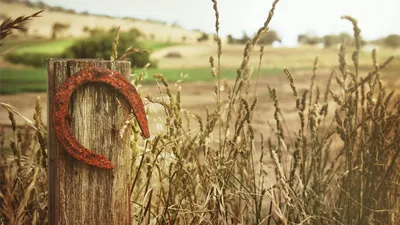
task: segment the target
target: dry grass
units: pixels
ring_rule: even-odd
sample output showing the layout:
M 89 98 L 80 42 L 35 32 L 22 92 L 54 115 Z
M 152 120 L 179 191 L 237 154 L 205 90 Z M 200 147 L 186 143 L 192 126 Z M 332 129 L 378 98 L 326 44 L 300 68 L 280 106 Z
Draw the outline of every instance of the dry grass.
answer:
M 274 107 L 274 124 L 270 124 L 270 132 L 263 134 L 256 130 L 255 111 L 259 105 L 256 93 L 256 85 L 250 77 L 255 76 L 249 66 L 252 50 L 259 35 L 267 30 L 277 1 L 275 1 L 266 21 L 254 38 L 246 44 L 241 65 L 237 71 L 237 77 L 232 85 L 222 83 L 219 78 L 220 60 L 223 56 L 224 50 L 221 43 L 217 43 L 217 59 L 210 58 L 210 76 L 216 76 L 215 92 L 216 102 L 205 109 L 205 115 L 193 114 L 182 105 L 180 88 L 174 91 L 162 74 L 152 75 L 158 82 L 160 96 L 144 96 L 150 103 L 148 113 L 158 119 L 158 126 L 164 128 L 145 141 L 139 140 L 140 133 L 135 121 L 127 122 L 127 126 L 133 126 L 132 149 L 135 153 L 132 162 L 132 207 L 134 224 L 391 224 L 395 225 L 400 219 L 399 183 L 400 179 L 400 109 L 398 97 L 384 86 L 381 77 L 392 58 L 380 63 L 375 50 L 371 54 L 371 73 L 360 74 L 359 44 L 351 52 L 351 62 L 346 60 L 347 48 L 345 43 L 340 48 L 338 69 L 333 70 L 326 86 L 319 87 L 316 81 L 318 74 L 318 58 L 315 58 L 309 87 L 305 90 L 297 86 L 294 77 L 288 69 L 284 70 L 293 94 L 293 105 L 298 114 L 298 125 L 287 124 L 277 90 L 268 85 L 268 91 Z M 46 174 L 44 161 L 46 157 L 45 130 L 40 120 L 41 108 L 37 104 L 35 116 L 33 139 L 29 131 L 22 132 L 17 129 L 13 117 L 15 112 L 8 107 L 13 133 L 9 153 L 5 152 L 1 175 L 4 181 L 0 187 L 0 224 L 46 224 L 38 218 L 46 216 Z M 355 20 L 350 17 L 343 17 L 353 23 L 355 40 L 360 41 L 360 31 Z M 164 116 L 152 110 L 156 104 L 163 109 Z M 218 13 L 217 0 L 213 2 L 217 17 L 216 30 L 218 34 Z M 266 167 L 272 163 L 275 173 L 267 174 Z M 138 87 L 142 78 L 140 74 L 133 81 Z M 258 58 L 261 68 L 262 54 L 266 54 L 262 49 Z M 272 177 L 276 180 L 272 184 L 265 181 Z
M 35 110 L 34 118 L 34 122 L 24 117 L 27 123 L 23 131 L 17 128 L 14 115 L 22 116 L 10 106 L 6 104 L 0 104 L 4 109 L 8 110 L 12 128 L 12 132 L 9 144 L 11 153 L 3 146 L 5 142 L 1 141 L 1 149 L 0 176 L 1 180 L 0 187 L 0 224 L 8 224 L 12 225 L 23 224 L 44 224 L 47 217 L 47 182 L 46 163 L 47 159 L 46 138 L 46 130 L 41 120 L 41 107 L 38 99 Z M 5 134 L 2 132 L 2 138 Z
M 20 16 L 15 19 L 9 18 L 8 18 L 1 23 L 0 26 L 0 41 L 9 35 L 12 34 L 12 31 L 17 31 L 27 32 L 27 29 L 25 23 L 30 19 L 39 17 L 39 14 L 43 12 L 43 10 L 36 12 L 29 16 Z M 2 46 L 3 43 L 0 42 L 0 46 Z

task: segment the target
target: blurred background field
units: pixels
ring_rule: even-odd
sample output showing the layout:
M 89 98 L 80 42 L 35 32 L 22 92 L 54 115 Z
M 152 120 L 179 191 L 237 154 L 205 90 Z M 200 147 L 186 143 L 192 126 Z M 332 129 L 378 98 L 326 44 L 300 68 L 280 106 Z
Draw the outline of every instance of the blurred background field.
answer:
M 42 17 L 28 22 L 29 28 L 26 32 L 15 32 L 0 48 L 3 53 L 0 58 L 0 94 L 16 94 L 26 92 L 46 92 L 46 58 L 75 57 L 108 58 L 114 31 L 118 25 L 126 35 L 126 43 L 121 47 L 121 51 L 132 45 L 136 48 L 149 50 L 152 54 L 140 53 L 144 58 L 138 61 L 150 60 L 151 65 L 148 71 L 150 78 L 144 81 L 148 83 L 155 82 L 150 76 L 155 73 L 163 73 L 168 80 L 175 81 L 182 80 L 181 74 L 187 74 L 182 82 L 205 81 L 213 80 L 208 58 L 212 56 L 216 59 L 216 49 L 214 34 L 210 34 L 196 30 L 188 30 L 181 27 L 177 24 L 170 24 L 160 21 L 145 20 L 130 18 L 117 18 L 106 16 L 92 15 L 86 12 L 77 13 L 73 10 L 47 5 L 41 2 L 15 1 L 1 0 L 0 5 L 2 19 L 18 16 L 22 13 L 27 15 L 43 9 Z M 285 67 L 298 71 L 309 71 L 315 57 L 319 56 L 319 68 L 332 69 L 337 63 L 339 43 L 345 39 L 351 44 L 352 40 L 351 34 L 343 33 L 335 35 L 331 33 L 321 37 L 306 33 L 298 35 L 298 45 L 294 47 L 284 47 L 279 44 L 281 38 L 277 32 L 272 31 L 263 38 L 262 42 L 265 46 L 261 72 L 261 76 L 269 76 L 278 74 Z M 242 37 L 234 37 L 230 35 L 222 38 L 223 46 L 223 55 L 221 62 L 223 78 L 230 79 L 236 76 L 235 70 L 241 62 L 245 42 L 251 38 L 245 32 Z M 379 58 L 384 59 L 391 55 L 399 56 L 400 36 L 390 35 L 381 39 L 365 41 L 360 57 L 361 68 L 366 67 L 371 63 L 371 48 L 379 48 Z M 68 50 L 78 42 L 86 48 L 72 53 Z M 258 57 L 252 57 L 250 64 L 255 68 L 258 64 Z M 144 64 L 131 62 L 138 72 Z M 92 38 L 101 39 L 94 44 L 83 41 Z M 253 55 L 258 54 L 259 46 L 253 50 Z M 394 65 L 399 65 L 396 56 Z M 91 49 L 91 45 L 97 45 L 96 49 Z M 76 53 L 85 50 L 86 54 Z M 105 53 L 99 55 L 99 50 Z M 392 65 L 391 69 L 396 70 Z
M 3 59 L 0 63 L 0 76 L 1 94 L 12 94 L 31 91 L 36 92 L 46 92 L 46 71 L 44 62 L 48 58 L 53 57 L 57 58 L 61 54 L 69 47 L 73 45 L 74 40 L 70 40 L 42 41 L 10 41 L 7 46 L 2 47 L 16 46 L 12 54 L 18 55 L 23 58 L 33 57 L 37 59 L 44 55 L 41 66 L 35 67 L 30 65 L 18 64 L 11 64 Z M 173 81 L 181 80 L 181 73 L 187 74 L 183 82 L 194 81 L 212 81 L 213 79 L 209 66 L 208 57 L 212 55 L 215 56 L 215 46 L 211 44 L 185 44 L 151 43 L 147 42 L 144 47 L 152 51 L 151 58 L 157 62 L 157 68 L 149 68 L 148 74 L 162 73 L 168 80 Z M 333 68 L 337 63 L 337 48 L 324 49 L 306 46 L 292 48 L 279 48 L 265 47 L 264 52 L 265 56 L 262 60 L 261 76 L 275 75 L 282 71 L 282 68 L 287 67 L 296 71 L 304 71 L 312 69 L 312 62 L 317 55 L 319 58 L 319 67 L 326 69 Z M 236 76 L 236 68 L 240 63 L 243 52 L 244 45 L 224 45 L 224 56 L 221 60 L 223 78 L 231 79 Z M 383 59 L 391 55 L 400 56 L 400 49 L 381 48 L 378 55 Z M 360 60 L 361 68 L 368 68 L 371 62 L 370 52 L 366 51 L 360 53 Z M 397 59 L 388 69 L 395 71 L 398 64 Z M 257 66 L 257 57 L 251 58 L 251 65 Z M 176 53 L 179 57 L 167 57 L 172 53 Z M 143 80 L 146 82 L 155 82 L 151 78 Z M 258 50 L 252 51 L 256 55 Z M 141 69 L 137 66 L 136 71 Z
M 28 15 L 43 9 L 41 17 L 30 20 L 25 25 L 30 28 L 22 32 L 14 32 L 4 41 L 0 49 L 0 100 L 12 104 L 21 110 L 30 112 L 36 95 L 40 95 L 45 105 L 46 79 L 46 59 L 64 57 L 72 58 L 100 58 L 109 59 L 111 52 L 111 45 L 117 27 L 120 26 L 119 55 L 129 47 L 141 50 L 147 50 L 151 53 L 135 53 L 126 59 L 132 62 L 132 77 L 138 75 L 148 62 L 150 63 L 143 80 L 143 91 L 152 90 L 156 81 L 152 78 L 153 74 L 163 74 L 166 79 L 186 89 L 195 90 L 192 94 L 184 92 L 188 99 L 207 94 L 206 89 L 200 90 L 199 83 L 208 85 L 212 89 L 216 81 L 212 74 L 209 60 L 210 56 L 217 58 L 217 51 L 215 34 L 196 30 L 185 29 L 177 23 L 168 23 L 161 20 L 113 17 L 108 15 L 96 15 L 57 6 L 51 6 L 39 1 L 18 1 L 0 0 L 0 19 L 4 20 L 10 17 L 17 17 L 21 15 Z M 261 39 L 254 49 L 248 66 L 256 73 L 259 62 L 260 46 L 264 45 L 263 56 L 259 74 L 262 81 L 274 82 L 283 76 L 283 68 L 289 68 L 294 74 L 299 85 L 307 86 L 315 57 L 319 59 L 318 66 L 321 80 L 326 80 L 332 69 L 337 67 L 339 44 L 346 40 L 350 52 L 353 47 L 354 40 L 351 34 L 346 32 L 318 35 L 308 32 L 299 33 L 296 46 L 287 46 L 281 43 L 285 38 L 275 30 L 270 30 Z M 363 40 L 363 47 L 360 53 L 360 69 L 367 73 L 371 64 L 371 49 L 378 48 L 378 56 L 381 61 L 394 54 L 395 59 L 387 69 L 384 77 L 389 87 L 394 88 L 400 82 L 395 73 L 400 69 L 400 36 L 393 34 L 373 40 Z M 222 41 L 221 74 L 222 79 L 231 82 L 237 75 L 236 71 L 241 63 L 246 41 L 251 40 L 251 35 L 244 32 L 241 36 L 229 34 L 221 37 Z M 351 61 L 351 54 L 347 54 L 347 60 Z M 0 123 L 7 123 L 6 116 Z M 198 106 L 200 110 L 205 106 Z
M 144 92 L 152 90 L 156 81 L 151 76 L 160 73 L 168 80 L 186 89 L 197 91 L 183 93 L 189 102 L 197 96 L 210 94 L 205 90 L 200 90 L 199 83 L 206 84 L 212 89 L 216 81 L 212 74 L 209 60 L 210 56 L 217 58 L 217 49 L 214 33 L 185 29 L 178 24 L 149 19 L 119 18 L 106 15 L 94 15 L 87 12 L 78 12 L 58 6 L 49 6 L 42 2 L 16 1 L 0 0 L 0 19 L 28 15 L 43 9 L 41 16 L 27 22 L 27 31 L 15 32 L 8 37 L 0 48 L 0 100 L 14 105 L 23 112 L 31 112 L 36 95 L 42 96 L 42 103 L 45 104 L 46 80 L 46 59 L 64 57 L 85 58 L 100 58 L 109 59 L 111 52 L 111 45 L 117 27 L 120 26 L 119 55 L 130 47 L 140 50 L 149 50 L 150 53 L 135 53 L 127 59 L 132 62 L 132 77 L 136 76 L 148 62 L 150 63 L 143 80 Z M 260 73 L 260 80 L 273 82 L 283 77 L 283 68 L 289 68 L 294 74 L 299 85 L 307 86 L 315 57 L 319 58 L 318 66 L 321 80 L 326 80 L 332 70 L 338 63 L 338 51 L 340 43 L 346 40 L 349 49 L 353 48 L 353 36 L 345 32 L 320 36 L 306 32 L 298 34 L 298 43 L 294 46 L 282 46 L 282 37 L 276 30 L 272 30 L 261 38 L 257 46 L 253 50 L 248 67 L 257 72 L 261 43 L 264 47 Z M 399 82 L 396 73 L 400 67 L 399 59 L 400 53 L 400 36 L 394 34 L 379 39 L 363 41 L 363 47 L 360 53 L 360 69 L 368 72 L 371 64 L 371 50 L 376 47 L 379 51 L 379 59 L 383 60 L 394 54 L 395 59 L 387 69 L 384 78 L 390 87 L 395 88 Z M 244 32 L 241 36 L 222 36 L 221 78 L 230 82 L 237 76 L 236 71 L 241 62 L 246 41 L 252 36 Z M 0 122 L 7 123 L 7 117 L 3 117 Z M 205 104 L 199 105 L 198 110 L 202 110 Z M 347 60 L 351 61 L 351 54 L 347 54 Z M 213 99 L 203 97 L 211 103 Z

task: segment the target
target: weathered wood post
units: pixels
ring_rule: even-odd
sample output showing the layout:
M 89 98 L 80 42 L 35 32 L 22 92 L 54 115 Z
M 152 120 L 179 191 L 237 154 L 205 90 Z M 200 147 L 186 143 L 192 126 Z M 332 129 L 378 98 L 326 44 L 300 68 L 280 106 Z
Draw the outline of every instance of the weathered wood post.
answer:
M 49 172 L 49 225 L 63 225 L 82 224 L 89 225 L 94 224 L 98 225 L 103 224 L 112 225 L 117 224 L 126 225 L 130 224 L 130 209 L 128 196 L 131 179 L 130 175 L 132 152 L 129 145 L 129 134 L 120 139 L 119 131 L 130 111 L 130 107 L 126 99 L 116 90 L 108 85 L 100 83 L 89 83 L 78 88 L 71 97 L 69 106 L 70 118 L 70 125 L 72 133 L 83 146 L 108 158 L 114 166 L 113 170 L 104 169 L 85 164 L 73 157 L 65 151 L 57 140 L 52 122 L 53 114 L 52 109 L 54 96 L 59 87 L 68 77 L 85 68 L 96 66 L 115 70 L 126 77 L 130 76 L 130 62 L 122 61 L 111 61 L 96 59 L 48 59 L 48 126 Z

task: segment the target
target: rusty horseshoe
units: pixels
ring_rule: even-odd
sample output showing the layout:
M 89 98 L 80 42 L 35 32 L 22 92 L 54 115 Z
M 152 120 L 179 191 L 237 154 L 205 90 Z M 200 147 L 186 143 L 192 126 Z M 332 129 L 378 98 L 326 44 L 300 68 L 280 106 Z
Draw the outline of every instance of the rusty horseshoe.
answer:
M 128 101 L 132 108 L 142 133 L 145 138 L 149 138 L 150 136 L 144 105 L 135 87 L 120 73 L 105 68 L 95 67 L 84 69 L 72 75 L 60 86 L 54 98 L 52 110 L 53 115 L 52 119 L 55 132 L 57 138 L 62 147 L 71 155 L 77 159 L 87 164 L 106 169 L 113 169 L 114 167 L 112 163 L 104 156 L 82 146 L 72 134 L 71 129 L 67 122 L 68 114 L 68 108 L 70 99 L 73 92 L 82 84 L 96 82 L 104 83 L 110 85 L 119 91 Z

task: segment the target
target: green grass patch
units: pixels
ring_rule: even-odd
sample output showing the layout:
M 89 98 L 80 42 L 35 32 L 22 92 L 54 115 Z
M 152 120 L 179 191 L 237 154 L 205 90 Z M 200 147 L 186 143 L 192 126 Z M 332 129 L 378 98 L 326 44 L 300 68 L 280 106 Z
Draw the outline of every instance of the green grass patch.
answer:
M 20 41 L 11 41 L 6 48 L 5 45 L 0 52 L 3 52 L 8 50 L 10 51 L 3 55 L 3 59 L 11 63 L 18 64 L 22 64 L 39 68 L 45 66 L 48 58 L 55 58 L 68 57 L 72 58 L 77 56 L 69 54 L 66 50 L 73 46 L 76 43 L 77 39 L 70 39 L 68 40 L 62 40 L 46 41 L 42 40 Z M 152 41 L 143 43 L 143 46 L 139 49 L 145 49 L 153 51 L 173 45 L 176 45 L 176 43 L 170 42 L 157 42 Z M 96 52 L 92 54 L 87 50 L 92 48 L 86 44 L 82 45 L 88 48 L 80 51 L 88 54 L 84 56 L 78 56 L 84 58 L 88 57 L 92 58 L 104 58 L 104 54 L 99 56 Z M 120 49 L 120 55 L 126 49 Z M 103 46 L 99 43 L 94 46 Z M 157 65 L 154 61 L 151 65 Z M 111 45 L 108 50 L 111 51 Z M 105 54 L 109 56 L 109 53 Z
M 47 42 L 47 40 L 33 40 L 35 39 L 29 40 L 20 40 L 16 39 L 16 40 L 11 39 L 7 39 L 3 41 L 3 45 L 1 46 L 0 47 L 0 52 L 3 52 L 9 50 L 14 51 L 18 49 L 18 48 L 27 47 L 31 46 L 36 45 Z
M 12 94 L 26 92 L 45 92 L 47 87 L 47 72 L 45 68 L 40 68 L 18 69 L 5 69 L 1 68 L 0 71 L 0 94 Z
M 45 92 L 47 87 L 47 72 L 45 68 L 26 68 L 24 69 L 0 69 L 0 94 L 11 94 L 27 92 Z M 160 73 L 170 82 L 175 82 L 180 80 L 183 82 L 189 82 L 202 81 L 209 82 L 214 81 L 218 78 L 213 78 L 211 72 L 211 68 L 201 68 L 179 69 L 162 69 L 152 68 L 147 70 L 147 74 L 144 76 L 143 83 L 151 84 L 156 82 L 152 76 L 153 74 Z M 236 76 L 236 69 L 221 69 L 221 77 L 224 79 L 234 79 Z M 272 75 L 282 73 L 282 69 L 272 68 L 261 69 L 260 74 L 261 76 Z M 132 73 L 137 74 L 141 71 L 137 69 Z
M 147 70 L 147 76 L 144 76 L 143 83 L 151 83 L 156 81 L 152 78 L 152 74 L 161 73 L 167 80 L 171 82 L 175 82 L 180 80 L 183 82 L 207 81 L 214 81 L 218 79 L 212 76 L 211 68 L 199 68 L 177 69 L 167 69 L 151 68 Z M 237 77 L 236 69 L 232 68 L 221 68 L 221 79 L 233 79 Z M 265 69 L 261 69 L 260 74 L 261 76 L 278 74 L 282 72 L 282 69 L 274 68 L 269 68 Z M 134 74 L 138 74 L 141 71 L 137 69 Z
M 2 68 L 0 70 L 0 81 L 3 85 L 5 81 L 7 83 L 29 82 L 46 82 L 47 80 L 47 72 L 46 68 L 25 68 L 21 69 L 17 68 L 9 68 L 11 69 L 5 68 L 6 69 Z
M 12 52 L 16 54 L 33 53 L 40 53 L 57 54 L 61 54 L 64 50 L 73 45 L 73 43 L 77 40 L 75 39 L 67 39 L 63 40 L 28 40 L 18 41 L 20 40 L 12 41 L 8 41 L 3 44 L 5 45 L 0 47 L 0 52 L 6 51 L 7 50 L 11 48 Z
M 13 42 L 11 51 L 3 55 L 4 60 L 16 64 L 22 64 L 32 66 L 39 68 L 45 66 L 48 58 L 56 58 L 61 57 L 63 52 L 69 47 L 72 46 L 75 40 L 71 39 L 69 40 L 37 41 Z
M 71 39 L 67 40 L 62 40 L 48 41 L 37 44 L 27 46 L 23 47 L 20 47 L 14 52 L 19 54 L 28 53 L 45 53 L 58 54 L 62 53 L 68 48 L 74 44 L 75 40 L 74 39 Z
M 68 48 L 74 44 L 77 39 L 66 39 L 62 40 L 24 40 L 8 41 L 3 44 L 5 45 L 0 47 L 0 52 L 7 51 L 5 50 L 11 49 L 13 53 L 19 54 L 30 53 L 41 53 L 56 54 L 60 54 L 64 52 Z M 143 43 L 145 49 L 152 51 L 158 50 L 170 46 L 177 45 L 177 43 L 169 42 L 159 42 L 149 41 Z
M 144 42 L 143 44 L 145 49 L 150 51 L 154 51 L 171 46 L 177 45 L 180 43 L 168 42 L 156 42 L 150 41 L 148 42 Z

